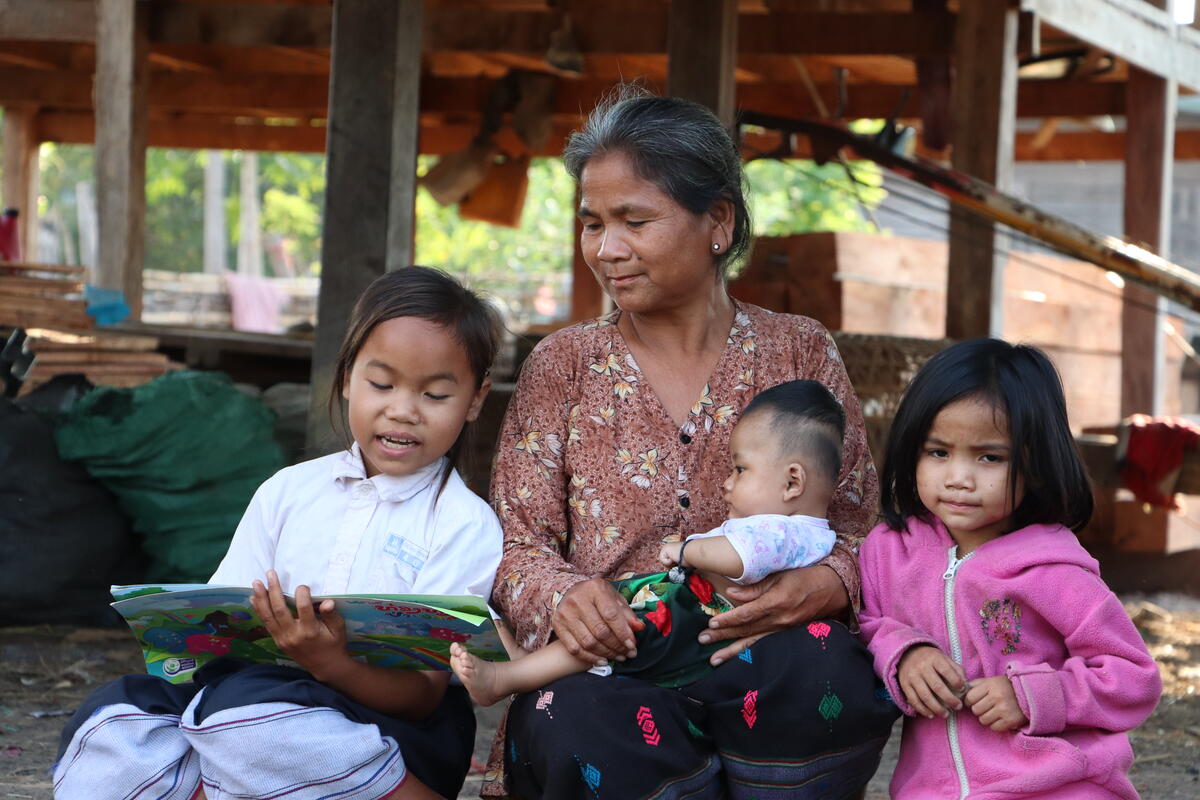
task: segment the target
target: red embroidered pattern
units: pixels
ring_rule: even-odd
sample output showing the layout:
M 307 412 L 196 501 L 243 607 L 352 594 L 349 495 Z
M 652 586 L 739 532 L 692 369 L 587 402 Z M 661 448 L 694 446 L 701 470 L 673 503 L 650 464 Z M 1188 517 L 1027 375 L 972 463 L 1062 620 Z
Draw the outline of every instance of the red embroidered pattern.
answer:
M 644 741 L 649 745 L 658 746 L 661 739 L 661 735 L 657 728 L 650 708 L 644 706 L 640 706 L 637 712 L 636 717 L 638 725 L 642 733 Z
M 757 718 L 757 713 L 756 706 L 758 694 L 758 690 L 752 690 L 747 692 L 744 698 L 742 713 L 743 718 L 746 723 L 748 728 L 753 728 Z
M 808 632 L 814 637 L 818 639 L 821 643 L 822 650 L 826 650 L 826 638 L 832 630 L 827 623 L 817 621 L 810 623 L 807 627 Z

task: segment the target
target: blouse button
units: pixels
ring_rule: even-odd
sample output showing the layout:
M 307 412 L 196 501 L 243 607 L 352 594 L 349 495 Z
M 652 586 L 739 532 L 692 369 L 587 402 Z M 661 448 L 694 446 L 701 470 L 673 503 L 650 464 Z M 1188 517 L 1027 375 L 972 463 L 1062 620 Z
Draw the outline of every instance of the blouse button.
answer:
M 686 445 L 692 443 L 692 437 L 685 433 L 681 433 L 679 438 L 682 443 Z
M 683 496 L 679 498 L 679 505 L 685 509 L 690 506 L 690 500 L 688 496 Z

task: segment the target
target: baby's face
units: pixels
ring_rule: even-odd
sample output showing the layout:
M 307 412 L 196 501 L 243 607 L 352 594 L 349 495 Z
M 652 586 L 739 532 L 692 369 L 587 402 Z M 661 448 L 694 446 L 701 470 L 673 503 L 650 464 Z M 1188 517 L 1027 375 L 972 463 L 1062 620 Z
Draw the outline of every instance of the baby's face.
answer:
M 783 497 L 788 484 L 788 462 L 778 454 L 777 437 L 771 430 L 769 414 L 755 413 L 739 421 L 731 436 L 730 449 L 732 465 L 731 473 L 723 484 L 724 496 L 730 507 L 729 519 L 761 514 L 791 514 L 791 508 Z

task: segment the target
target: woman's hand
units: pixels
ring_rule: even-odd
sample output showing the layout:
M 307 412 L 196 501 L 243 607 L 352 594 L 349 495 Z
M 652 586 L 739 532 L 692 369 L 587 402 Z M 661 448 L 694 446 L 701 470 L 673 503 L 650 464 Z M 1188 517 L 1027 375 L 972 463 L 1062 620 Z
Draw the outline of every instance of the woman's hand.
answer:
M 961 710 L 963 706 L 962 696 L 967 686 L 965 674 L 962 668 L 938 648 L 930 645 L 918 645 L 907 650 L 901 658 L 898 667 L 898 681 L 907 701 L 920 714 L 928 718 L 947 716 L 949 710 Z
M 334 609 L 333 600 L 326 600 L 314 607 L 309 588 L 305 585 L 298 586 L 295 597 L 296 615 L 288 607 L 276 573 L 272 570 L 267 573 L 268 583 L 265 587 L 261 581 L 253 581 L 250 602 L 275 642 L 288 657 L 319 680 L 327 682 L 348 662 L 352 663 L 346 649 L 346 631 L 344 619 Z
M 1004 675 L 971 681 L 964 699 L 965 703 L 978 718 L 980 723 L 996 731 L 1006 731 L 1019 729 L 1029 724 L 1029 720 L 1020 708 L 1010 679 Z
M 714 653 L 709 660 L 715 666 L 733 657 L 769 633 L 790 628 L 812 620 L 836 615 L 849 605 L 849 598 L 840 577 L 829 567 L 815 565 L 771 574 L 756 584 L 730 587 L 727 591 L 728 597 L 740 604 L 731 610 L 715 616 L 709 621 L 709 630 L 701 633 L 699 638 L 702 643 L 731 639 L 737 640 Z
M 551 622 L 555 634 L 572 655 L 582 660 L 596 664 L 603 664 L 608 659 L 623 660 L 636 656 L 634 633 L 645 627 L 610 582 L 601 578 L 593 578 L 577 584 L 566 592 L 553 614 Z

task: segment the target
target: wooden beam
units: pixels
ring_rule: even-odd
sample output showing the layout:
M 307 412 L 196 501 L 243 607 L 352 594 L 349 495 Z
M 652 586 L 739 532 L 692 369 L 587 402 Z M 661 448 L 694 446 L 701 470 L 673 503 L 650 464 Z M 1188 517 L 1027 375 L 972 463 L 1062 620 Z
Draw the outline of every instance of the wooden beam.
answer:
M 1158 76 L 1169 78 L 1194 89 L 1200 89 L 1200 29 L 1175 24 L 1170 13 L 1142 0 L 1020 0 L 1020 7 L 1035 14 L 1039 19 L 1071 35 L 1114 54 Z
M 0 40 L 27 41 L 94 42 L 96 37 L 97 11 L 95 0 L 7 0 L 0 0 Z
M 353 305 L 365 287 L 387 269 L 396 269 L 411 263 L 413 211 L 416 187 L 415 155 L 419 121 L 418 96 L 422 0 L 335 0 L 330 95 L 322 269 L 310 383 L 312 388 L 307 441 L 312 456 L 339 447 L 326 410 L 332 379 L 332 369 Z
M 39 186 L 39 140 L 37 136 L 36 111 L 25 109 L 5 108 L 3 134 L 3 203 L 6 208 L 18 209 L 18 234 L 21 258 L 27 261 L 37 261 L 37 202 Z
M 739 53 L 831 55 L 893 54 L 911 56 L 950 53 L 953 43 L 954 15 L 880 11 L 868 14 L 847 14 L 834 10 L 741 13 L 737 49 Z M 148 22 L 152 43 L 329 48 L 332 16 L 328 5 L 236 2 L 174 3 L 154 4 Z M 548 10 L 514 10 L 445 4 L 429 8 L 424 25 L 427 52 L 493 52 L 544 55 L 552 34 L 561 24 L 561 14 Z M 584 54 L 617 53 L 629 54 L 662 53 L 667 38 L 669 9 L 662 3 L 623 0 L 611 3 L 568 3 L 578 44 Z M 0 40 L 94 42 L 95 16 L 93 0 L 0 0 Z
M 97 0 L 97 51 L 95 85 L 96 103 L 96 146 L 95 161 L 99 242 L 94 284 L 102 288 L 122 291 L 134 322 L 140 318 L 142 299 L 142 277 L 145 231 L 145 156 L 147 123 L 146 88 L 148 47 L 145 36 L 145 8 L 134 0 Z
M 148 146 L 165 148 L 202 149 L 326 153 L 326 127 L 322 124 L 266 124 L 244 120 L 196 115 L 175 116 L 159 119 L 152 115 L 149 123 Z M 420 154 L 443 155 L 464 149 L 479 132 L 478 117 L 456 115 L 456 121 L 448 122 L 439 115 L 422 115 L 419 148 Z M 36 134 L 39 141 L 78 144 L 94 144 L 94 118 L 89 111 L 51 111 L 38 114 Z M 556 157 L 561 155 L 567 137 L 577 125 L 577 119 L 558 119 L 543 147 L 530 155 Z M 527 153 L 527 147 L 510 128 L 504 127 L 497 133 L 497 143 L 504 152 Z
M 692 0 L 688 3 L 674 2 L 670 4 L 668 40 L 668 94 L 697 102 L 709 107 L 727 127 L 732 127 L 734 116 L 736 50 L 738 23 L 736 0 Z
M 993 0 L 961 0 L 956 38 L 954 94 L 955 124 L 951 139 L 953 168 L 983 180 L 1004 191 L 1010 183 L 1016 111 L 1016 69 L 1017 12 Z M 946 337 L 959 339 L 999 334 L 1002 325 L 1003 259 L 996 255 L 994 223 L 958 213 L 951 206 L 946 299 Z
M 1020 132 L 1016 134 L 1015 160 L 1028 162 L 1091 161 L 1121 161 L 1125 158 L 1126 140 L 1124 132 L 1082 131 L 1058 132 L 1049 143 L 1039 147 L 1034 144 L 1035 132 Z M 783 144 L 782 138 L 775 132 L 751 133 L 743 131 L 741 139 L 743 158 L 755 158 L 767 153 L 776 153 Z M 1176 130 L 1174 146 L 1174 161 L 1200 161 L 1200 129 Z M 794 137 L 789 153 L 792 158 L 812 158 L 813 152 L 806 137 Z
M 159 6 L 151 16 L 149 34 L 152 42 L 161 43 L 190 44 L 194 43 L 245 46 L 268 44 L 295 47 L 328 47 L 331 39 L 332 14 L 329 6 L 231 3 L 172 3 Z
M 1172 162 L 1177 88 L 1176 81 L 1132 66 L 1127 85 L 1128 105 L 1124 178 L 1124 224 L 1126 237 L 1139 242 L 1164 258 L 1169 257 L 1171 209 Z M 1164 306 L 1157 294 L 1145 287 L 1131 284 L 1124 287 L 1122 308 L 1121 417 L 1136 413 L 1158 414 L 1162 410 L 1163 335 L 1160 322 Z M 1163 0 L 1150 0 L 1163 6 Z
M 1016 157 L 1017 161 L 1122 161 L 1126 156 L 1126 136 L 1124 132 L 1082 131 L 1058 131 L 1049 142 L 1040 147 L 1035 147 L 1033 141 L 1034 133 L 1021 133 L 1017 134 Z M 1176 129 L 1173 152 L 1175 161 L 1200 160 L 1200 130 L 1193 129 L 1183 130 Z
M 327 111 L 328 81 L 325 75 L 151 72 L 149 80 L 149 101 L 151 108 L 230 115 L 295 117 L 306 116 L 323 117 Z M 1114 82 L 1058 81 L 1024 81 L 1018 87 L 1018 116 L 1022 117 L 1123 115 L 1126 99 L 1123 83 Z M 78 72 L 0 67 L 0 105 L 74 109 L 91 109 L 93 101 L 90 75 Z M 482 108 L 495 81 L 484 78 L 444 78 L 424 76 L 421 84 L 422 111 L 437 113 L 473 113 Z M 737 84 L 736 107 L 785 116 L 811 116 L 819 113 L 801 82 L 741 82 Z M 884 118 L 895 114 L 912 118 L 920 115 L 921 90 L 911 91 L 905 102 L 905 86 L 878 84 L 851 84 L 847 89 L 846 118 Z M 578 119 L 612 88 L 612 81 L 580 79 L 560 82 L 555 101 L 555 112 Z M 822 97 L 833 97 L 836 89 L 831 85 L 817 84 Z M 660 91 L 666 87 L 650 85 Z
M 1195 311 L 1200 311 L 1200 275 L 1158 256 L 1142 247 L 1113 236 L 1097 234 L 961 172 L 921 158 L 901 155 L 868 137 L 853 133 L 838 123 L 816 120 L 795 120 L 763 115 L 742 118 L 742 125 L 757 125 L 767 129 L 812 137 L 820 141 L 826 153 L 844 147 L 929 188 L 966 209 L 1030 235 L 1067 256 L 1092 263 L 1103 269 L 1112 271 L 1126 279 L 1147 285 L 1163 296 L 1176 301 Z

